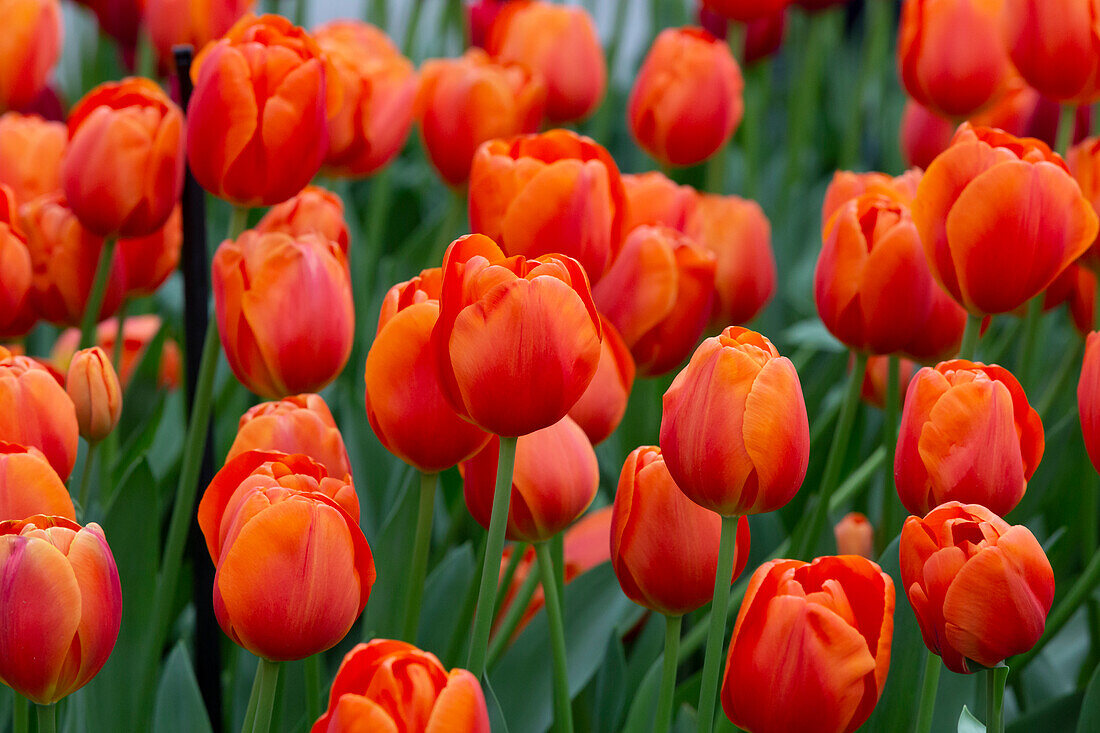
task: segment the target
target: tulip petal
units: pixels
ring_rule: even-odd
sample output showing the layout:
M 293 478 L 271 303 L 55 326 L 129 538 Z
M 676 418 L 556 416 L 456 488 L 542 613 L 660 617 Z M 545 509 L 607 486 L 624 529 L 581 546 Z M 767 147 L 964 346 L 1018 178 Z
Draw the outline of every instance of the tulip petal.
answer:
M 768 361 L 760 371 L 745 399 L 743 423 L 743 436 L 745 449 L 755 468 L 760 492 L 752 501 L 747 496 L 742 499 L 748 513 L 772 511 L 785 505 L 799 489 L 806 475 L 809 453 L 809 430 L 807 413 L 798 375 L 792 363 L 785 356 Z
M 449 674 L 447 684 L 437 699 L 424 733 L 489 733 L 490 729 L 487 707 L 481 688 L 476 678 L 467 670 L 455 669 Z

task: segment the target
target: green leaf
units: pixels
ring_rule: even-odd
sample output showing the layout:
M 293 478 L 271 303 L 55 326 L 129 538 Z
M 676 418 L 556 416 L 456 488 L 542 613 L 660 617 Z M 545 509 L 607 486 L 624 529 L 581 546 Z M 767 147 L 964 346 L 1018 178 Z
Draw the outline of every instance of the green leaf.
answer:
M 616 634 L 610 638 L 604 661 L 591 684 L 592 696 L 592 711 L 593 731 L 611 731 L 618 730 L 624 713 L 627 696 L 626 678 L 627 672 L 625 653 L 621 641 Z
M 423 604 L 417 636 L 418 647 L 442 651 L 447 647 L 459 620 L 456 613 L 456 599 L 462 598 L 470 584 L 475 582 L 475 556 L 470 543 L 465 543 L 450 550 L 438 565 L 427 577 Z
M 986 729 L 985 725 L 975 718 L 970 712 L 968 708 L 964 705 L 960 714 L 958 721 L 957 729 L 958 733 L 984 733 Z
M 482 680 L 482 684 L 485 696 L 490 722 L 490 730 L 496 733 L 509 733 L 509 728 L 499 702 L 489 678 L 486 675 Z
M 383 638 L 395 639 L 400 635 L 406 600 L 406 586 L 411 558 L 411 543 L 414 538 L 418 492 L 410 489 L 410 481 L 405 481 L 399 497 L 376 539 L 371 542 L 372 553 L 376 559 L 377 576 L 363 618 L 364 639 Z
M 213 733 L 185 646 L 182 640 L 177 642 L 169 656 L 157 688 L 153 726 L 153 733 Z
M 1080 712 L 1083 694 L 1080 690 L 1051 699 L 1045 703 L 1028 709 L 1027 713 L 1015 719 L 1006 726 L 1007 733 L 1033 733 L 1037 731 L 1071 731 L 1077 728 L 1078 714 Z M 1096 728 L 1084 728 L 1093 732 Z
M 1083 703 L 1080 710 L 1080 715 L 1077 726 L 1078 733 L 1089 733 L 1100 730 L 1100 664 L 1092 674 L 1084 693 Z

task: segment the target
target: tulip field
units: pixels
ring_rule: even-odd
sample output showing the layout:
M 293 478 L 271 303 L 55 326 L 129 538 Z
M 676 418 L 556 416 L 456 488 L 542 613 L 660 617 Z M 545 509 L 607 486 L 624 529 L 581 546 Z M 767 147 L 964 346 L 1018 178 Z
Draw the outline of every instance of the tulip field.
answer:
M 0 0 L 0 732 L 25 733 L 871 733 L 1100 732 L 1100 2 L 1083 0 Z

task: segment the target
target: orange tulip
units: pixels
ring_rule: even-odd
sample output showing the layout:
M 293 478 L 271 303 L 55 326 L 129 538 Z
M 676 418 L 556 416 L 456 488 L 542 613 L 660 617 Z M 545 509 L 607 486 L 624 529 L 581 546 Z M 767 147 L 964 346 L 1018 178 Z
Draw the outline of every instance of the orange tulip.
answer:
M 45 367 L 29 357 L 12 355 L 0 347 L 0 440 L 39 449 L 62 480 L 67 480 L 73 468 L 77 455 L 79 432 L 75 408 L 65 390 Z
M 1064 103 L 1087 105 L 1100 98 L 1100 55 L 1096 50 L 1100 42 L 1100 10 L 1094 0 L 1004 0 L 1005 39 L 1012 62 L 1029 84 L 1051 99 Z
M 0 338 L 13 338 L 22 336 L 30 331 L 38 317 L 33 307 L 33 269 L 32 258 L 25 239 L 19 227 L 15 209 L 14 193 L 4 184 L 0 182 Z
M 456 412 L 487 431 L 508 437 L 528 434 L 558 422 L 579 399 L 596 374 L 601 352 L 601 327 L 585 273 L 574 259 L 561 255 L 546 255 L 529 261 L 522 256 L 507 258 L 491 239 L 482 235 L 468 235 L 450 244 L 444 259 L 440 315 L 431 335 L 443 394 Z
M 1083 438 L 1090 459 L 1095 469 L 1100 472 L 1100 333 L 1094 332 L 1088 335 L 1077 391 L 1079 415 Z
M 118 378 L 107 354 L 98 345 L 76 352 L 69 365 L 65 388 L 75 407 L 80 435 L 93 444 L 103 439 L 115 428 L 121 415 L 122 405 L 122 396 Z
M 715 286 L 716 296 L 710 322 L 719 327 L 747 323 L 754 319 L 771 300 L 775 293 L 777 277 L 775 260 L 771 245 L 771 226 L 761 207 L 754 201 L 734 196 L 699 195 L 694 211 L 688 218 L 684 231 L 702 247 L 714 254 L 716 259 Z
M 490 236 L 506 253 L 531 257 L 559 252 L 578 260 L 593 283 L 598 281 L 614 259 L 621 246 L 626 205 L 625 194 L 618 168 L 607 150 L 590 139 L 566 130 L 553 130 L 542 134 L 490 141 L 479 148 L 472 164 L 469 189 L 469 216 L 472 230 Z
M 640 225 L 666 226 L 683 232 L 700 196 L 691 186 L 677 184 L 658 170 L 639 174 L 623 174 L 621 178 L 623 183 L 625 196 L 625 213 L 622 230 L 628 233 Z
M 66 126 L 60 122 L 46 120 L 35 114 L 22 115 L 13 111 L 0 115 L 0 183 L 9 186 L 14 194 L 16 205 L 25 203 L 39 196 L 55 192 L 61 188 L 61 159 L 68 141 L 68 132 Z
M 177 205 L 161 228 L 151 234 L 140 237 L 118 239 L 118 255 L 123 260 L 126 279 L 126 297 L 142 297 L 154 294 L 178 267 L 183 238 L 181 208 Z
M 875 171 L 862 173 L 840 170 L 835 172 L 826 190 L 822 207 L 822 231 L 826 228 L 831 218 L 842 205 L 864 194 L 876 194 L 894 199 L 908 206 L 915 196 L 922 176 L 922 171 L 918 169 L 911 169 L 896 177 Z
M 402 731 L 430 733 L 490 733 L 490 724 L 484 696 L 476 676 L 463 669 L 453 669 L 448 673 L 436 657 L 405 642 L 377 639 L 367 643 L 360 643 L 345 655 L 333 681 L 327 711 L 313 725 L 310 733 L 353 733 L 357 731 Z
M 1004 43 L 1000 15 L 1003 0 L 905 0 L 902 6 L 898 38 L 897 61 L 902 82 L 911 97 L 930 109 L 948 118 L 966 118 L 990 104 L 1004 88 L 1013 72 Z
M 279 232 L 266 233 L 246 231 L 235 241 L 225 240 L 213 258 L 212 285 L 219 331 L 229 364 L 240 382 L 260 396 L 274 398 L 322 389 L 340 373 L 349 358 L 354 334 L 354 312 L 348 263 L 338 245 L 313 233 L 295 237 Z
M 702 0 L 703 6 L 733 21 L 748 22 L 776 14 L 782 11 L 790 4 L 791 0 Z
M 437 359 L 431 345 L 432 332 L 439 317 L 442 282 L 442 270 L 434 268 L 390 289 L 383 302 L 376 334 L 367 356 L 365 371 L 367 417 L 378 439 L 390 452 L 424 472 L 433 473 L 447 469 L 472 456 L 484 447 L 489 438 L 488 434 L 457 415 L 448 402 L 440 382 Z
M 296 238 L 306 234 L 315 233 L 323 239 L 335 242 L 344 254 L 348 256 L 350 239 L 345 216 L 344 203 L 338 195 L 318 186 L 309 185 L 302 189 L 298 194 L 268 210 L 254 229 L 259 233 L 282 232 Z
M 104 239 L 84 228 L 62 194 L 58 192 L 23 204 L 19 211 L 21 228 L 26 237 L 34 269 L 32 305 L 42 319 L 60 325 L 75 325 L 80 323 L 91 291 Z M 103 319 L 118 310 L 125 292 L 126 278 L 124 259 L 116 253 L 110 269 L 99 317 Z
M 743 78 L 727 44 L 700 28 L 666 28 L 655 39 L 635 80 L 627 104 L 627 121 L 633 138 L 649 154 L 666 165 L 687 166 L 702 162 L 728 143 L 743 115 Z
M 223 630 L 236 643 L 256 655 L 274 661 L 302 659 L 333 647 L 347 634 L 367 602 L 376 574 L 371 551 L 358 525 L 359 506 L 354 489 L 347 480 L 328 476 L 325 468 L 306 456 L 251 450 L 229 461 L 213 478 L 198 507 L 198 522 L 217 570 L 214 582 L 214 611 Z
M 586 390 L 570 410 L 568 414 L 584 431 L 594 446 L 603 442 L 615 431 L 624 416 L 635 377 L 635 363 L 626 344 L 617 330 L 602 314 L 600 318 L 603 337 L 600 360 L 596 373 Z
M 255 4 L 255 0 L 141 0 L 144 5 L 142 18 L 153 45 L 163 65 L 172 64 L 172 46 L 188 44 L 198 49 L 225 34 Z
M 1066 159 L 1069 169 L 1078 183 L 1083 195 L 1089 202 L 1095 212 L 1100 212 L 1100 137 L 1090 137 L 1071 147 L 1067 154 Z M 1100 246 L 1094 238 L 1089 249 L 1081 256 L 1079 263 L 1096 273 L 1100 273 Z
M 758 733 L 851 733 L 869 717 L 882 691 L 889 669 L 895 599 L 894 582 L 873 562 L 859 556 L 820 557 L 809 563 L 793 560 L 773 560 L 762 565 L 751 578 L 732 634 L 720 698 L 727 717 L 737 726 Z
M 192 174 L 205 189 L 240 206 L 274 205 L 298 193 L 317 174 L 329 148 L 327 114 L 335 114 L 341 98 L 341 86 L 328 80 L 322 51 L 306 32 L 281 16 L 245 14 L 222 38 L 207 46 L 196 58 L 191 71 L 195 86 L 187 112 L 187 153 Z
M 1057 308 L 1063 304 L 1068 302 L 1069 311 L 1075 328 L 1083 338 L 1094 328 L 1095 312 L 1095 302 L 1097 290 L 1097 276 L 1091 271 L 1074 262 L 1044 291 L 1042 309 L 1046 312 Z M 1026 315 L 1026 308 L 1024 313 L 1020 316 Z
M 21 109 L 29 105 L 46 86 L 47 78 L 61 56 L 62 28 L 61 10 L 59 0 L 0 0 L 0 15 L 5 21 L 4 32 L 0 38 L 0 110 Z
M 534 543 L 546 541 L 572 524 L 590 505 L 598 490 L 599 472 L 595 451 L 582 429 L 567 416 L 558 423 L 519 437 L 517 444 L 506 536 L 509 540 Z M 464 493 L 466 505 L 474 519 L 485 528 L 489 529 L 499 454 L 499 438 L 493 436 L 483 450 L 460 466 L 464 481 Z
M 486 45 L 489 54 L 503 61 L 522 64 L 545 79 L 547 90 L 546 115 L 553 124 L 580 120 L 591 114 L 603 100 L 607 85 L 607 66 L 594 21 L 587 11 L 579 6 L 564 6 L 543 2 L 520 0 L 506 3 L 500 10 L 492 25 Z
M 721 335 L 704 340 L 664 395 L 660 442 L 665 462 L 674 481 L 693 502 L 726 516 L 772 511 L 785 505 L 799 489 L 807 471 L 809 446 L 808 419 L 798 375 L 790 360 L 781 356 L 769 340 L 758 333 L 739 327 L 728 327 Z
M 0 441 L 0 521 L 22 519 L 37 514 L 56 515 L 75 521 L 75 510 L 67 488 L 45 457 L 43 453 L 36 448 Z
M 127 387 L 150 344 L 160 331 L 162 323 L 160 317 L 153 313 L 127 317 L 125 322 L 118 377 L 123 388 Z M 180 383 L 181 357 L 178 345 L 169 337 L 163 340 L 158 375 L 158 386 L 168 389 L 177 389 Z M 59 369 L 66 370 L 79 344 L 79 329 L 70 328 L 61 333 L 51 351 L 51 359 Z M 114 317 L 100 323 L 96 330 L 96 344 L 106 353 L 113 354 L 115 342 L 118 332 L 118 321 Z
M 69 142 L 62 159 L 61 173 L 62 185 L 70 206 L 85 227 L 97 235 L 148 236 L 164 225 L 180 197 L 183 184 L 183 117 L 181 111 L 155 83 L 147 79 L 132 77 L 118 82 L 106 82 L 94 88 L 72 108 L 68 117 Z
M 1029 138 L 1017 138 L 997 130 L 963 125 L 956 134 L 951 146 L 933 162 L 921 180 L 911 211 L 934 277 L 954 299 L 973 314 L 995 314 L 1013 310 L 1046 288 L 1067 266 L 1085 252 L 1097 236 L 1097 217 L 1061 159 L 1040 141 Z
M 978 502 L 1002 516 L 1019 504 L 1029 480 L 1039 464 L 1045 447 L 1042 423 L 1015 377 L 1004 368 L 959 359 L 920 369 L 908 387 L 902 416 L 894 468 L 897 490 L 905 507 L 913 514 L 923 515 L 946 501 Z
M 669 616 L 679 616 L 696 610 L 711 601 L 718 565 L 719 543 L 722 519 L 719 515 L 692 502 L 677 487 L 667 469 L 659 447 L 642 446 L 629 453 L 620 475 L 611 526 L 611 559 L 616 575 L 625 594 L 638 605 Z M 750 548 L 750 534 L 747 516 L 738 519 L 732 583 L 745 568 Z
M 429 60 L 422 68 L 416 103 L 421 139 L 430 160 L 445 182 L 455 187 L 465 184 L 470 175 L 471 164 L 478 148 L 484 141 L 537 132 L 545 111 L 546 87 L 542 79 L 520 64 L 493 60 L 481 49 L 471 48 L 460 58 Z
M 1041 636 L 1054 596 L 1054 574 L 1040 544 L 1024 525 L 1010 525 L 984 506 L 953 501 L 943 504 L 924 517 L 909 516 L 902 529 L 899 552 L 902 581 L 928 649 L 941 656 L 944 664 L 955 673 L 970 673 L 972 663 L 992 668 L 1010 656 L 1029 650 Z
M 400 53 L 383 31 L 365 22 L 350 20 L 328 22 L 316 30 L 313 37 L 334 68 L 336 77 L 342 87 L 342 103 L 329 123 L 329 149 L 324 163 L 326 171 L 334 175 L 353 177 L 367 176 L 384 167 L 400 153 L 412 125 L 413 113 L 412 105 L 416 89 L 416 76 L 412 63 Z
M 263 403 L 251 407 L 240 419 L 236 436 L 226 458 L 227 462 L 250 450 L 279 451 L 291 454 L 304 454 L 322 465 L 331 477 L 350 477 L 351 468 L 342 436 L 326 403 L 320 395 L 310 393 L 287 397 L 281 400 Z
M 841 519 L 833 528 L 839 555 L 857 555 L 873 560 L 873 528 L 866 516 L 858 512 L 850 512 Z
M 37 704 L 51 704 L 83 687 L 98 673 L 112 652 L 120 627 L 122 608 L 121 586 L 114 558 L 99 525 L 91 523 L 84 527 L 63 516 L 34 515 L 28 518 L 0 522 L 0 575 L 5 579 L 1 603 L 5 611 L 0 616 L 0 681 Z
M 940 287 L 933 288 L 932 305 L 924 326 L 918 330 L 915 336 L 904 348 L 903 353 L 916 361 L 932 363 L 952 358 L 958 354 L 965 328 L 967 315 L 965 310 L 949 295 Z M 988 324 L 988 316 L 984 323 Z
M 881 409 L 885 409 L 888 373 L 887 375 L 889 357 L 884 355 L 871 355 L 867 361 L 867 365 L 861 387 L 861 398 L 868 404 Z M 902 408 L 907 388 L 919 366 L 910 359 L 899 358 L 899 399 L 896 408 Z
M 661 375 L 679 366 L 696 345 L 711 315 L 715 292 L 716 257 L 687 236 L 666 227 L 642 226 L 632 231 L 608 273 L 593 289 L 593 297 L 597 307 L 618 330 L 631 351 L 639 372 L 646 375 Z

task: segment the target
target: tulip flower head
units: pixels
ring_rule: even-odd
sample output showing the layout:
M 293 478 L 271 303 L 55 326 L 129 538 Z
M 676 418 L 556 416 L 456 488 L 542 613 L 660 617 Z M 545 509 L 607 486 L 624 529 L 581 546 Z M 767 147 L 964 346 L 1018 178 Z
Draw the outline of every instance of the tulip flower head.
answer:
M 874 547 L 873 549 L 874 529 L 866 516 L 858 512 L 850 512 L 841 519 L 834 527 L 834 534 L 839 555 L 857 555 L 873 560 Z
M 1100 98 L 1100 55 L 1096 50 L 1100 42 L 1100 9 L 1093 0 L 1004 0 L 1005 40 L 1012 62 L 1026 81 L 1045 96 L 1063 104 L 1087 105 Z
M 1077 391 L 1077 396 L 1080 422 L 1084 441 L 1090 460 L 1095 469 L 1100 472 L 1100 333 L 1094 332 L 1088 335 Z
M 641 225 L 666 226 L 680 231 L 684 230 L 700 196 L 691 186 L 677 184 L 658 170 L 639 174 L 625 174 L 621 175 L 625 196 L 625 214 L 622 231 L 629 232 Z
M 75 521 L 75 511 L 68 489 L 41 452 L 36 448 L 0 441 L 0 521 L 22 519 L 36 514 L 55 515 Z
M 826 190 L 822 206 L 821 226 L 824 231 L 832 217 L 843 204 L 864 194 L 876 194 L 894 199 L 900 203 L 909 206 L 916 194 L 919 183 L 923 174 L 920 169 L 910 169 L 895 178 L 883 173 L 873 171 L 861 173 L 843 170 L 839 170 L 834 173 Z
M 94 346 L 76 352 L 69 365 L 65 388 L 75 407 L 81 436 L 93 443 L 102 440 L 115 428 L 121 415 L 122 405 L 122 393 L 118 378 L 110 359 L 100 347 Z
M 16 214 L 14 193 L 7 185 L 0 183 L 0 338 L 12 338 L 24 335 L 31 329 L 37 319 L 32 297 L 34 278 L 33 263 L 26 239 L 20 229 Z M 4 123 L 0 117 L 0 128 Z
M 732 21 L 747 22 L 773 15 L 782 11 L 790 4 L 792 0 L 702 0 L 703 6 L 723 16 Z
M 22 114 L 15 112 L 8 112 L 0 115 L 0 184 L 9 186 L 14 194 L 16 205 L 25 203 L 37 197 L 55 192 L 61 188 L 61 160 L 68 141 L 68 129 L 63 123 L 44 119 L 36 114 Z
M 633 385 L 636 370 L 634 361 L 629 349 L 616 328 L 601 314 L 600 319 L 603 336 L 600 359 L 595 376 L 578 401 L 569 410 L 568 414 L 584 431 L 594 446 L 603 442 L 616 430 L 624 415 Z
M 251 408 L 240 418 L 237 434 L 226 458 L 227 462 L 239 455 L 252 450 L 279 451 L 291 454 L 304 454 L 324 466 L 329 476 L 337 478 L 350 477 L 351 468 L 342 436 L 325 401 L 318 394 L 300 394 L 276 401 L 262 403 Z
M 344 203 L 338 195 L 318 186 L 309 185 L 289 199 L 270 208 L 256 225 L 255 230 L 260 233 L 281 232 L 295 238 L 307 234 L 317 234 L 323 239 L 336 243 L 344 254 L 348 256 L 350 239 L 346 221 Z
M 178 267 L 183 239 L 181 207 L 177 205 L 161 228 L 151 234 L 139 237 L 119 238 L 117 252 L 124 265 L 126 287 L 126 297 L 144 297 L 154 294 Z
M 1095 211 L 1100 211 L 1100 137 L 1090 137 L 1071 147 L 1067 154 L 1066 161 L 1071 172 L 1078 183 L 1083 194 Z M 1094 272 L 1100 272 L 1100 249 L 1095 239 L 1091 246 L 1081 257 L 1078 262 Z
M 147 350 L 162 328 L 162 319 L 153 313 L 126 317 L 120 355 L 118 374 L 121 385 L 125 390 Z M 180 386 L 181 357 L 178 345 L 170 338 L 165 338 L 162 342 L 157 382 L 159 386 L 166 389 L 176 389 Z M 79 344 L 80 334 L 78 329 L 70 328 L 61 333 L 51 350 L 50 359 L 60 369 L 66 372 Z M 119 327 L 118 319 L 112 318 L 99 323 L 96 329 L 96 345 L 106 353 L 113 354 Z
M 0 441 L 36 448 L 41 451 L 62 480 L 66 480 L 74 467 L 78 449 L 79 433 L 76 411 L 72 401 L 64 389 L 46 368 L 29 357 L 12 355 L 5 349 L 0 348 Z
M 172 61 L 172 48 L 177 45 L 188 44 L 199 50 L 208 43 L 222 36 L 247 12 L 255 5 L 256 0 L 143 0 L 144 8 L 142 19 L 162 64 L 169 65 Z
M 5 18 L 5 28 L 0 41 L 0 111 L 21 109 L 30 104 L 45 87 L 49 74 L 60 59 L 62 36 L 62 15 L 59 0 L 0 0 L 0 17 Z

